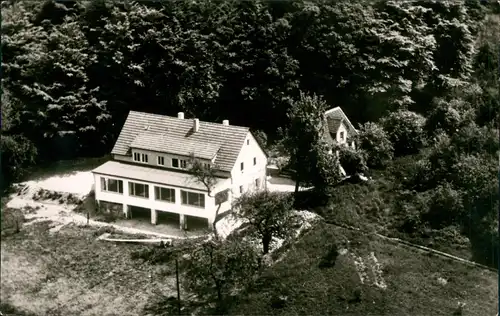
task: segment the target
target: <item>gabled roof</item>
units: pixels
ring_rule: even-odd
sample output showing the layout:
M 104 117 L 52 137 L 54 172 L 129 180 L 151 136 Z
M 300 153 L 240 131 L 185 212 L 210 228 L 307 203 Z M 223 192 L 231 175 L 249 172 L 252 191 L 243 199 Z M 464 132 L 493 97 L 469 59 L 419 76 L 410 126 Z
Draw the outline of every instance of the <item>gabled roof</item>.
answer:
M 115 155 L 131 155 L 131 146 L 139 146 L 143 149 L 171 153 L 172 150 L 177 150 L 174 154 L 185 155 L 189 149 L 196 149 L 198 155 L 210 156 L 215 151 L 217 154 L 214 163 L 221 171 L 230 172 L 235 163 L 250 128 L 238 126 L 199 121 L 199 129 L 195 134 L 193 131 L 193 119 L 180 119 L 180 118 L 142 112 L 130 111 L 123 127 L 111 153 Z
M 331 133 L 336 133 L 340 127 L 343 121 L 342 119 L 337 118 L 327 117 L 327 125 L 330 132 Z
M 325 112 L 325 116 L 327 120 L 329 129 L 331 133 L 336 133 L 342 122 L 347 126 L 350 131 L 355 133 L 356 135 L 358 132 L 356 129 L 345 114 L 340 107 L 335 107 Z M 332 122 L 331 125 L 331 129 L 330 126 L 330 121 Z

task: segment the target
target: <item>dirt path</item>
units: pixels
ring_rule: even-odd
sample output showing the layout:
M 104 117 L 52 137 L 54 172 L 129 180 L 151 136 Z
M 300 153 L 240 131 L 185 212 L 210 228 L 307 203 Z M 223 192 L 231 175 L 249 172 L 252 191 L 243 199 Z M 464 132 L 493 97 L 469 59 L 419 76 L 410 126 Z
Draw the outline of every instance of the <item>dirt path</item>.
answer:
M 30 221 L 24 225 L 30 225 L 37 222 L 50 221 L 57 223 L 57 225 L 50 230 L 54 233 L 67 224 L 73 223 L 79 226 L 83 226 L 87 225 L 98 227 L 112 227 L 116 230 L 123 233 L 145 235 L 169 239 L 192 238 L 197 238 L 197 236 L 181 237 L 128 227 L 92 220 L 87 221 L 85 216 L 72 211 L 75 205 L 57 204 L 57 202 L 47 201 L 35 201 L 31 199 L 29 194 L 34 190 L 32 189 L 26 191 L 26 194 L 21 195 L 13 194 L 10 200 L 6 205 L 9 208 L 13 208 L 25 210 L 25 218 Z

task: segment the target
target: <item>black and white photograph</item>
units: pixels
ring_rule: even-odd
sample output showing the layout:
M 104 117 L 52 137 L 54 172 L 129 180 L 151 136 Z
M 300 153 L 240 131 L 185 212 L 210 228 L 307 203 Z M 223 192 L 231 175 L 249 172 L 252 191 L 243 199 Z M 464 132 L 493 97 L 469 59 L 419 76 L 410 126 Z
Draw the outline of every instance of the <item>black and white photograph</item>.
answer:
M 0 316 L 165 316 L 169 315 L 386 316 L 499 316 L 500 202 L 500 0 L 1 0 L 1 213 Z

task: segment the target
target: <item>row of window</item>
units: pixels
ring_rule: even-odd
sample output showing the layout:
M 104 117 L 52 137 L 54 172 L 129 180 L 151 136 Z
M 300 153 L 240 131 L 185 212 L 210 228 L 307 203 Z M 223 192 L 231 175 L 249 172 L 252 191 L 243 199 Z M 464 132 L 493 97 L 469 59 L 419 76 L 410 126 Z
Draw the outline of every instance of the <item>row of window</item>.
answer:
M 181 190 L 181 204 L 186 205 L 195 206 L 203 208 L 205 207 L 205 195 L 201 193 L 192 192 Z M 101 190 L 103 191 L 123 194 L 123 181 L 121 180 L 107 178 L 101 177 Z M 159 187 L 155 186 L 154 189 L 155 198 L 156 200 L 174 203 L 176 202 L 175 189 Z M 149 185 L 139 183 L 129 182 L 129 195 L 136 197 L 149 198 Z
M 187 160 L 180 159 L 176 158 L 172 158 L 171 161 L 171 165 L 173 168 L 186 169 L 187 167 Z M 148 163 L 148 154 L 140 153 L 134 153 L 133 156 L 133 160 L 136 162 Z M 165 157 L 163 156 L 157 156 L 157 165 L 164 166 L 165 166 Z M 244 162 L 240 162 L 240 171 L 244 171 Z M 255 166 L 257 163 L 257 159 L 255 156 L 253 159 L 253 165 Z M 207 168 L 210 167 L 210 164 L 206 163 L 203 165 Z
M 173 168 L 186 169 L 187 167 L 187 160 L 180 159 L 176 158 L 172 158 L 171 161 L 171 165 Z M 148 163 L 148 154 L 135 152 L 133 155 L 133 159 L 135 162 Z M 157 165 L 164 166 L 165 166 L 165 157 L 163 156 L 157 156 Z

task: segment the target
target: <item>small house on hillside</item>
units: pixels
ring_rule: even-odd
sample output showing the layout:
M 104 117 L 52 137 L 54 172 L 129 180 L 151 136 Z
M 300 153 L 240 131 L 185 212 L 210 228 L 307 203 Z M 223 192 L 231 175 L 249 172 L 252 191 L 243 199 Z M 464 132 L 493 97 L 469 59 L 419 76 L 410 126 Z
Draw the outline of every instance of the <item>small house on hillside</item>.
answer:
M 355 142 L 351 138 L 359 133 L 350 121 L 340 107 L 335 107 L 325 112 L 325 116 L 327 131 L 325 131 L 325 136 L 328 142 L 332 144 L 337 144 L 346 145 L 354 149 L 356 148 Z
M 247 127 L 230 125 L 228 120 L 224 120 L 221 124 L 201 121 L 197 118 L 189 119 L 184 118 L 184 113 L 180 112 L 174 117 L 131 111 L 128 116 L 111 153 L 114 158 L 93 170 L 94 180 L 95 198 L 98 204 L 114 205 L 123 211 L 126 217 L 130 216 L 133 209 L 141 209 L 151 213 L 151 224 L 157 224 L 159 213 L 163 212 L 178 215 L 181 229 L 187 228 L 188 216 L 206 220 L 208 227 L 212 227 L 218 209 L 220 213 L 230 209 L 232 200 L 247 191 L 264 189 L 266 185 L 266 174 L 267 156 Z M 196 178 L 190 169 L 193 158 L 206 168 L 210 168 L 215 183 L 208 187 Z

